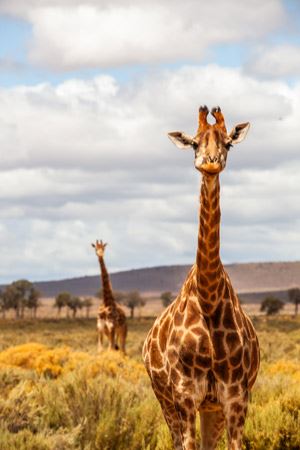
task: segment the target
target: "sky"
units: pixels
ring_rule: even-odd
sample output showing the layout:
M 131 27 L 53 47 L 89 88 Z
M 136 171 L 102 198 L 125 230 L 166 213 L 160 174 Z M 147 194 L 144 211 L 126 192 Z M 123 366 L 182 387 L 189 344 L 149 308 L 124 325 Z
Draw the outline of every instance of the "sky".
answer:
M 37 281 L 98 274 L 99 268 L 91 243 L 97 239 L 107 241 L 106 262 L 110 271 L 175 264 L 192 264 L 195 259 L 198 225 L 200 175 L 193 165 L 193 152 L 179 150 L 166 138 L 169 131 L 180 130 L 193 135 L 197 128 L 198 109 L 200 105 L 221 106 L 229 132 L 238 123 L 249 121 L 252 125 L 246 139 L 230 151 L 226 169 L 221 175 L 221 250 L 223 263 L 300 260 L 300 2 L 296 0 L 216 0 L 212 2 L 196 0 L 173 0 L 171 9 L 169 0 L 0 0 L 0 249 L 0 284 L 22 278 Z

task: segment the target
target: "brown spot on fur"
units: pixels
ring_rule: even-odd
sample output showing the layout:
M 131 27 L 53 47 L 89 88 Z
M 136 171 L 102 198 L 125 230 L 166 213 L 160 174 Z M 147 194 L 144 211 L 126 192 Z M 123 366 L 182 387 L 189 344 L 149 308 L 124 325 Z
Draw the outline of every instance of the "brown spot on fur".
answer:
M 164 352 L 166 348 L 166 344 L 168 336 L 168 331 L 170 323 L 170 317 L 167 317 L 163 323 L 162 324 L 159 333 L 159 341 L 160 347 L 162 352 Z
M 172 383 L 176 385 L 179 381 L 180 380 L 180 376 L 178 372 L 176 371 L 178 370 L 172 369 L 171 370 L 171 379 Z
M 238 348 L 236 352 L 230 357 L 230 363 L 232 366 L 236 366 L 242 362 L 242 358 L 243 350 L 242 348 Z
M 208 288 L 208 291 L 211 292 L 211 293 L 216 291 L 218 286 L 218 282 L 214 282 L 216 283 L 212 283 Z
M 190 351 L 190 350 L 189 346 L 184 346 L 179 352 L 179 358 L 181 362 L 189 366 L 193 366 L 194 359 L 193 361 L 194 354 Z
M 239 393 L 239 386 L 237 385 L 233 385 L 229 387 L 228 392 L 230 396 L 230 397 L 234 397 L 238 395 Z
M 242 411 L 243 408 L 242 407 L 238 402 L 233 402 L 235 403 L 232 403 L 231 407 L 234 412 L 238 414 Z
M 194 302 L 193 301 L 189 301 L 187 307 L 187 316 L 185 320 L 185 327 L 188 328 L 197 323 L 198 323 L 199 319 L 199 313 L 200 313 L 198 305 Z
M 226 354 L 224 346 L 224 332 L 222 331 L 215 331 L 213 335 L 213 344 L 215 351 L 216 359 L 219 360 L 225 358 Z
M 219 326 L 221 322 L 222 313 L 223 307 L 223 303 L 222 305 L 221 301 L 215 310 L 211 315 L 210 317 L 211 325 L 212 328 L 215 329 L 219 328 Z
M 163 365 L 161 354 L 156 341 L 152 340 L 152 345 L 149 351 L 150 354 L 151 366 L 155 368 L 159 368 L 162 367 L 162 363 Z
M 242 427 L 243 426 L 245 422 L 245 418 L 244 416 L 240 416 L 237 424 L 238 427 Z
M 184 338 L 184 342 L 185 348 L 186 348 L 191 352 L 195 353 L 197 349 L 197 339 L 190 333 L 188 333 Z
M 239 366 L 232 371 L 232 377 L 231 375 L 232 382 L 235 382 L 241 379 L 243 375 L 243 369 L 241 364 L 240 366 Z
M 191 329 L 190 331 L 195 334 L 197 335 L 201 335 L 203 331 L 203 330 L 200 326 L 196 326 L 192 328 Z
M 198 247 L 202 253 L 206 253 L 207 248 L 206 247 L 206 242 L 203 236 L 201 235 L 199 236 L 198 237 Z
M 239 336 L 237 333 L 238 332 L 231 332 L 227 334 L 226 338 L 226 342 L 230 353 L 233 353 L 236 348 L 240 345 L 240 341 Z
M 218 257 L 219 255 L 219 248 L 218 246 L 214 249 L 210 250 L 209 255 L 209 259 L 213 260 L 214 259 Z
M 210 262 L 209 266 L 210 270 L 214 270 L 213 271 L 217 269 L 220 263 L 220 262 L 219 258 L 216 258 L 216 259 Z
M 198 288 L 198 292 L 200 296 L 204 299 L 208 299 L 209 296 L 208 291 L 202 288 Z
M 230 298 L 229 287 L 228 289 L 228 284 L 229 283 L 225 282 L 225 288 L 223 296 L 224 299 L 228 299 Z
M 207 287 L 209 283 L 208 282 L 207 278 L 202 274 L 200 274 L 199 281 L 201 285 L 201 286 L 206 287 Z
M 212 293 L 210 296 L 210 300 L 211 302 L 215 302 L 217 299 L 217 297 L 215 293 Z
M 184 315 L 182 314 L 177 310 L 174 316 L 174 322 L 175 326 L 179 326 L 182 325 L 184 317 Z
M 204 371 L 201 369 L 197 367 L 195 367 L 194 370 L 194 375 L 196 378 L 200 378 L 201 377 L 204 375 Z
M 239 314 L 237 314 L 236 317 L 236 321 L 239 328 L 243 327 L 242 326 L 242 322 L 241 318 Z
M 217 290 L 219 298 L 221 298 L 223 294 L 224 284 L 224 280 L 222 277 L 221 280 L 220 279 L 219 284 Z
M 186 421 L 187 419 L 187 413 L 185 409 L 185 408 L 182 407 L 179 402 L 175 402 L 175 405 L 174 405 L 182 420 Z
M 243 378 L 241 382 L 241 385 L 243 389 L 248 389 L 248 374 L 246 373 Z
M 244 352 L 244 363 L 246 368 L 249 368 L 250 365 L 250 361 L 249 350 L 246 348 Z
M 154 340 L 157 336 L 158 332 L 158 326 L 157 325 L 153 328 L 152 333 L 152 338 L 154 338 Z
M 178 355 L 176 350 L 172 348 L 170 348 L 167 353 L 167 357 L 170 363 L 170 364 L 174 364 L 177 359 L 178 359 Z
M 233 310 L 231 303 L 227 303 L 225 306 L 223 320 L 223 324 L 226 329 L 234 329 L 236 328 L 234 319 Z
M 203 256 L 201 260 L 201 268 L 202 270 L 206 270 L 208 269 L 209 261 L 206 257 Z
M 192 374 L 191 372 L 191 368 L 185 364 L 182 365 L 182 370 L 185 376 L 187 376 L 187 377 L 191 378 Z
M 181 330 L 175 330 L 177 329 L 173 330 L 170 340 L 170 344 L 176 346 L 174 347 L 179 347 L 181 342 L 182 334 L 183 336 L 183 331 Z
M 199 341 L 199 353 L 204 353 L 205 355 L 208 354 L 209 350 L 209 340 L 208 335 L 204 334 L 205 335 L 202 335 Z
M 195 359 L 195 364 L 198 366 L 203 367 L 205 368 L 210 367 L 211 363 L 211 358 L 208 356 L 197 355 Z
M 228 382 L 229 378 L 229 370 L 227 361 L 225 361 L 218 363 L 216 362 L 214 365 L 213 369 L 215 374 L 217 378 L 225 382 Z
M 190 409 L 192 409 L 194 407 L 194 403 L 191 399 L 187 398 L 186 398 L 184 402 L 186 406 Z
M 214 198 L 212 199 L 211 206 L 214 211 L 218 206 L 219 202 L 219 199 L 217 193 L 218 195 L 217 191 L 215 194 L 214 192 Z
M 211 215 L 210 222 L 210 226 L 213 227 L 217 226 L 220 222 L 220 210 L 218 209 Z
M 210 303 L 203 301 L 201 306 L 202 306 L 203 313 L 208 314 L 212 311 L 213 307 L 214 306 Z

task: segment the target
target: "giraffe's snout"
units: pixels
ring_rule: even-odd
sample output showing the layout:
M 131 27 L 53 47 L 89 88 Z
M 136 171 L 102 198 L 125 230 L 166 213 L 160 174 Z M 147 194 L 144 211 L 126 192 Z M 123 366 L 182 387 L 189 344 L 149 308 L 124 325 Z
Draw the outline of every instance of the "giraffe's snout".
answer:
M 219 158 L 216 156 L 213 157 L 209 156 L 207 158 L 207 162 L 210 163 L 217 163 Z
M 204 156 L 200 156 L 195 158 L 195 168 L 200 171 L 202 172 L 214 174 L 222 171 L 224 166 L 223 166 L 222 162 L 218 156 L 210 156 L 202 157 Z

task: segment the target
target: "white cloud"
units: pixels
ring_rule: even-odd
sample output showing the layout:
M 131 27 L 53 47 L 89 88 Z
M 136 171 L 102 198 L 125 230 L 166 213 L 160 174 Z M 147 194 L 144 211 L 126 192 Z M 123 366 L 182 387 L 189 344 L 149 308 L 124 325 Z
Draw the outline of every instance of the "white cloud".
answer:
M 211 107 L 218 103 L 223 108 L 229 129 L 236 123 L 250 120 L 251 128 L 246 141 L 230 151 L 226 172 L 222 176 L 222 252 L 225 261 L 288 259 L 297 259 L 299 255 L 299 235 L 300 211 L 297 205 L 300 192 L 298 177 L 300 162 L 298 144 L 300 137 L 298 122 L 300 110 L 300 85 L 289 87 L 281 82 L 256 80 L 235 69 L 223 69 L 217 66 L 187 67 L 173 71 L 165 71 L 147 76 L 137 84 L 118 84 L 112 77 L 100 76 L 88 81 L 70 80 L 55 87 L 45 84 L 29 87 L 22 86 L 0 90 L 0 142 L 2 154 L 0 164 L 1 246 L 3 250 L 0 265 L 0 272 L 6 281 L 18 275 L 38 279 L 78 275 L 97 272 L 97 265 L 90 247 L 91 240 L 102 238 L 110 242 L 109 269 L 126 268 L 188 262 L 194 260 L 197 233 L 199 176 L 193 167 L 193 152 L 178 151 L 167 138 L 166 132 L 178 129 L 193 134 L 197 125 L 198 104 L 206 103 Z
M 263 47 L 256 51 L 256 52 L 249 62 L 246 67 L 247 71 L 260 76 L 275 78 L 280 78 L 288 76 L 297 77 L 300 75 L 300 46 L 286 44 L 282 45 Z
M 107 1 L 31 1 L 24 3 L 17 0 L 1 1 L 0 11 L 23 17 L 32 24 L 32 37 L 30 56 L 32 62 L 56 69 L 65 70 L 87 67 L 105 67 L 175 61 L 179 59 L 199 61 L 209 47 L 219 44 L 233 43 L 251 39 L 255 40 L 282 25 L 287 16 L 280 0 L 253 0 L 239 3 L 235 0 L 217 0 L 213 2 L 201 2 L 197 0 L 177 1 L 171 3 L 166 0 L 155 0 L 151 2 L 132 0 L 111 2 Z

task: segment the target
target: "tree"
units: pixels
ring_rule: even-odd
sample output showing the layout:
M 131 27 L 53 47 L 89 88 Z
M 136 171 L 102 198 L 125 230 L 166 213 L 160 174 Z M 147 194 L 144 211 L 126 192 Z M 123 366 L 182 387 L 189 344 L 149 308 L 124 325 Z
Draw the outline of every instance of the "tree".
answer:
M 289 301 L 295 305 L 295 317 L 297 316 L 298 312 L 298 306 L 300 303 L 300 289 L 296 287 L 295 287 L 288 290 L 288 295 Z
M 82 300 L 82 308 L 83 306 L 86 310 L 86 318 L 89 318 L 90 310 L 93 305 L 93 299 L 91 297 L 87 297 Z
M 15 310 L 16 318 L 24 317 L 25 308 L 28 307 L 29 303 L 33 301 L 37 309 L 39 294 L 32 283 L 25 279 L 15 281 L 6 287 L 3 293 L 7 307 Z
M 139 292 L 140 291 L 132 291 L 128 293 L 127 293 L 123 300 L 124 305 L 128 307 L 130 310 L 130 317 L 133 318 L 134 316 L 134 312 L 136 307 L 139 306 L 140 308 L 145 305 L 145 299 L 143 299 Z
M 82 306 L 82 302 L 80 298 L 76 296 L 71 296 L 67 304 L 67 306 L 72 312 L 72 317 L 75 318 L 77 313 L 78 309 L 81 309 L 83 305 Z
M 67 306 L 70 301 L 71 297 L 71 295 L 69 292 L 65 291 L 63 291 L 56 296 L 54 306 L 58 311 L 58 317 L 60 317 L 62 308 Z
M 279 299 L 272 296 L 268 296 L 262 301 L 260 310 L 263 311 L 265 311 L 267 315 L 274 315 L 278 313 L 284 306 L 284 302 Z
M 170 305 L 174 299 L 174 297 L 171 291 L 164 291 L 166 292 L 162 292 L 160 298 L 164 307 L 166 307 Z
M 122 303 L 126 297 L 126 294 L 124 292 L 120 291 L 113 291 L 113 295 L 116 302 L 118 303 Z
M 0 291 L 0 311 L 2 315 L 2 318 L 5 319 L 6 317 L 6 312 L 9 308 L 9 306 L 7 302 L 7 298 L 5 296 L 3 291 Z
M 39 299 L 41 295 L 40 292 L 34 289 L 34 290 L 31 291 L 27 300 L 27 307 L 31 312 L 31 316 L 32 318 L 36 318 L 37 314 L 37 310 L 40 306 L 40 304 Z

